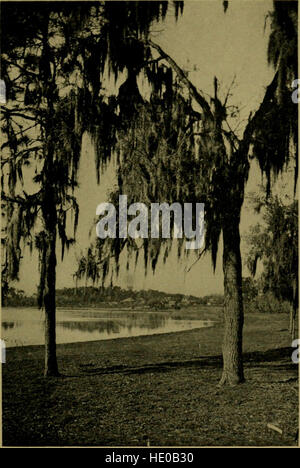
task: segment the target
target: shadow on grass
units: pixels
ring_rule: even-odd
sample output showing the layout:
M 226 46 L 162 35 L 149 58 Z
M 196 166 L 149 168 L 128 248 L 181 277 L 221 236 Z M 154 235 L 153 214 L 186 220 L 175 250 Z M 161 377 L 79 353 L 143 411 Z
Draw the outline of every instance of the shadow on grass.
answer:
M 82 372 L 81 376 L 84 375 L 131 374 L 157 373 L 166 372 L 180 368 L 195 368 L 204 369 L 213 368 L 220 369 L 223 363 L 222 356 L 206 356 L 189 360 L 173 361 L 169 361 L 154 363 L 144 364 L 140 366 L 134 366 L 120 365 L 105 367 L 93 367 L 93 363 L 83 364 L 79 366 Z M 293 370 L 297 371 L 297 366 L 290 361 L 292 352 L 295 348 L 286 347 L 284 348 L 272 349 L 264 351 L 257 351 L 244 354 L 244 360 L 245 366 L 249 365 L 255 367 L 261 368 L 266 367 L 270 370 L 287 371 Z M 65 375 L 65 377 L 76 377 L 74 376 L 69 376 Z

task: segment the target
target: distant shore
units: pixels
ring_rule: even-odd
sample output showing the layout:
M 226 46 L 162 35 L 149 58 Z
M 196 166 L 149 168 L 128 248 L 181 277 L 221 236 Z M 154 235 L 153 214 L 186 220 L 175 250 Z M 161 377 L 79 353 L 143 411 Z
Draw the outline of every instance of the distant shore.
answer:
M 178 309 L 195 306 L 197 307 L 207 305 L 218 306 L 223 304 L 223 296 L 219 294 L 211 294 L 202 298 L 178 293 L 168 293 L 156 290 L 143 290 L 123 289 L 117 286 L 105 287 L 97 287 L 89 286 L 85 287 L 56 289 L 56 303 L 57 307 L 92 307 L 137 309 L 141 308 L 146 310 L 151 309 L 165 310 L 166 309 Z M 4 302 L 5 306 L 20 307 L 35 307 L 37 304 L 37 295 L 27 296 L 24 291 L 11 287 L 8 292 Z
M 118 306 L 111 307 L 104 305 L 68 305 L 64 306 L 56 306 L 56 310 L 99 310 L 103 311 L 104 310 L 120 312 L 134 312 L 167 313 L 176 315 L 184 317 L 187 315 L 192 315 L 198 318 L 199 315 L 208 314 L 208 318 L 212 314 L 218 313 L 222 310 L 222 306 L 203 306 L 187 307 L 179 309 L 175 309 L 171 307 L 162 309 L 147 308 L 137 307 L 122 307 L 122 305 Z M 2 306 L 2 309 L 8 310 L 11 309 L 35 309 L 38 311 L 44 309 L 39 309 L 38 306 L 34 306 L 28 305 L 25 306 L 21 305 L 14 306 L 8 305 L 10 306 Z

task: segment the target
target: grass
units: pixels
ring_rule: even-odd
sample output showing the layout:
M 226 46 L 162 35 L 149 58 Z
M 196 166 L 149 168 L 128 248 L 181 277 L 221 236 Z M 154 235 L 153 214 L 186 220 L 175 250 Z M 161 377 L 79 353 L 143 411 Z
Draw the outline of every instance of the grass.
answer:
M 287 329 L 287 315 L 250 314 L 245 320 L 244 342 L 246 383 L 235 387 L 216 387 L 222 371 L 221 347 L 222 325 L 220 321 L 214 328 L 186 331 L 177 333 L 93 342 L 59 345 L 57 349 L 61 378 L 43 379 L 43 346 L 7 349 L 7 362 L 3 367 L 3 446 L 145 446 L 148 440 L 152 446 L 292 446 L 297 444 L 295 438 L 298 425 L 298 366 L 291 362 L 290 338 Z M 268 422 L 274 424 L 282 430 L 282 435 L 267 427 Z M 214 312 L 210 318 L 221 320 L 220 312 Z

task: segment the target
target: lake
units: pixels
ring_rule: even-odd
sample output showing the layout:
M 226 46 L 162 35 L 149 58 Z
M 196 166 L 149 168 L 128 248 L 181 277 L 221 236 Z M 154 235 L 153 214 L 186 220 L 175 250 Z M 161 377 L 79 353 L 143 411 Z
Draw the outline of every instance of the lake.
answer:
M 68 309 L 58 308 L 57 313 L 57 343 L 68 343 L 101 340 L 175 332 L 213 326 L 213 322 L 209 320 L 201 320 L 174 318 L 167 312 L 148 312 L 107 310 L 101 309 Z M 1 338 L 5 341 L 6 347 L 44 344 L 44 312 L 33 308 L 10 308 L 2 308 Z

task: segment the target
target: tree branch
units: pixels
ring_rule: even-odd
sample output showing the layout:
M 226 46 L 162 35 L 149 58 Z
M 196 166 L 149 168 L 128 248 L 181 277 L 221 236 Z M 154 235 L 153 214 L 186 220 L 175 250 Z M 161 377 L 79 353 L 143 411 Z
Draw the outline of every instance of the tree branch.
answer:
M 41 203 L 38 199 L 40 192 L 38 192 L 32 195 L 28 195 L 24 192 L 27 198 L 23 198 L 19 196 L 12 197 L 7 195 L 3 192 L 1 194 L 1 200 L 12 203 L 15 203 L 21 205 L 21 206 L 25 206 L 29 204 L 33 206 L 36 205 L 41 205 Z
M 187 273 L 191 272 L 190 271 L 196 263 L 200 260 L 202 256 L 208 249 L 206 246 L 200 253 L 197 258 L 192 264 L 190 267 L 185 269 L 185 272 Z
M 156 50 L 157 50 L 161 57 L 169 63 L 176 73 L 178 77 L 187 87 L 191 95 L 204 111 L 206 115 L 206 117 L 213 121 L 213 116 L 211 111 L 210 106 L 204 97 L 200 93 L 187 77 L 185 73 L 171 57 L 165 52 L 163 50 L 159 45 L 148 39 L 146 43 Z

